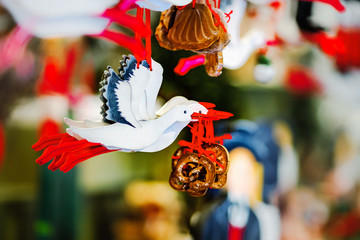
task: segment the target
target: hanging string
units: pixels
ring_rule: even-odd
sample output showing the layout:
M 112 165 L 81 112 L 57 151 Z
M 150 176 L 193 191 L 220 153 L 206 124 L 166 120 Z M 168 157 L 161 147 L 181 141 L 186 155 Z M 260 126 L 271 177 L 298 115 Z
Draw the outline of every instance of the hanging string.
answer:
M 138 22 L 143 22 L 143 13 L 144 9 L 139 7 L 137 9 L 137 15 L 136 15 Z M 136 42 L 141 43 L 141 38 L 140 34 L 136 31 L 135 32 L 135 38 Z M 144 59 L 137 59 L 137 67 L 138 69 L 140 65 L 140 61 Z
M 224 24 L 221 22 L 220 17 L 212 8 L 211 4 L 210 4 L 209 0 L 206 0 L 206 3 L 211 12 L 214 17 L 216 21 L 214 23 L 216 27 L 217 25 L 217 28 L 220 24 L 226 34 L 227 30 Z
M 146 60 L 150 67 L 151 72 L 152 70 L 152 64 L 151 57 L 152 53 L 151 48 L 151 35 L 148 35 L 146 38 Z M 146 24 L 146 28 L 151 31 L 151 14 L 149 9 L 147 9 L 145 10 L 146 18 L 145 17 Z
M 228 23 L 229 23 L 231 19 L 231 15 L 233 12 L 233 10 L 232 10 L 228 13 L 224 13 L 226 18 L 228 19 L 227 22 Z
M 179 141 L 179 145 L 188 148 L 189 152 L 197 153 L 199 157 L 203 155 L 209 158 L 213 162 L 221 168 L 225 169 L 225 166 L 220 163 L 217 159 L 216 153 L 213 151 L 205 149 L 203 144 L 207 145 L 216 144 L 222 144 L 224 139 L 231 139 L 231 134 L 226 134 L 222 136 L 215 137 L 214 133 L 214 129 L 213 122 L 221 119 L 225 119 L 233 116 L 231 113 L 219 111 L 212 109 L 215 105 L 208 103 L 202 103 L 202 105 L 207 106 L 208 110 L 208 114 L 203 114 L 199 113 L 192 116 L 193 119 L 199 120 L 195 122 L 191 122 L 188 126 L 190 128 L 192 136 L 192 141 L 188 142 L 183 140 Z

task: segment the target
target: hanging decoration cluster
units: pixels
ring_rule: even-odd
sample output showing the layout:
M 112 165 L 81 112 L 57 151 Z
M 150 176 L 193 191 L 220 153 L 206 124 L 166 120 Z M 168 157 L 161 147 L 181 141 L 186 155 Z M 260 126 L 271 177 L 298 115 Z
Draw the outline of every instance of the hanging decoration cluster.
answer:
M 215 104 L 193 101 L 181 96 L 173 97 L 159 110 L 155 111 L 155 103 L 163 78 L 163 67 L 151 58 L 151 38 L 150 11 L 162 11 L 159 24 L 156 29 L 155 35 L 161 47 L 172 51 L 185 50 L 199 54 L 189 58 L 181 60 L 174 71 L 180 75 L 184 75 L 193 68 L 204 64 L 208 76 L 216 77 L 221 74 L 223 66 L 223 51 L 230 42 L 230 33 L 239 33 L 233 29 L 228 30 L 227 22 L 231 21 L 230 15 L 237 9 L 232 9 L 227 14 L 220 10 L 221 0 L 108 0 L 98 6 L 98 1 L 85 1 L 89 8 L 84 8 L 71 4 L 60 9 L 53 14 L 46 12 L 46 5 L 51 9 L 50 5 L 43 0 L 37 0 L 43 4 L 40 12 L 22 0 L 23 8 L 17 8 L 12 0 L 4 0 L 4 5 L 11 11 L 19 25 L 31 35 L 45 38 L 57 36 L 64 37 L 79 35 L 85 35 L 104 38 L 130 50 L 132 54 L 124 56 L 117 71 L 109 66 L 104 72 L 100 87 L 101 113 L 102 121 L 87 120 L 77 121 L 65 118 L 65 123 L 69 126 L 64 133 L 43 136 L 32 146 L 35 151 L 45 150 L 36 162 L 42 165 L 51 162 L 47 167 L 52 170 L 69 171 L 77 164 L 95 156 L 114 151 L 129 152 L 155 152 L 166 148 L 175 141 L 180 132 L 188 125 L 192 134 L 192 142 L 179 141 L 180 148 L 172 155 L 172 169 L 169 180 L 171 187 L 179 191 L 184 191 L 195 197 L 203 196 L 209 188 L 220 189 L 226 184 L 229 165 L 228 152 L 222 144 L 224 139 L 231 139 L 231 134 L 215 137 L 213 121 L 229 118 L 233 114 L 213 109 Z M 231 49 L 242 49 L 238 46 L 252 46 L 242 55 L 240 65 L 258 48 L 266 42 L 263 36 L 257 33 L 248 38 L 260 40 L 258 44 L 246 44 L 242 42 Z M 112 22 L 134 31 L 134 36 L 129 36 L 110 28 Z M 134 8 L 138 9 L 136 16 L 129 15 L 127 11 Z M 240 14 L 235 17 L 241 21 Z M 240 27 L 233 23 L 233 27 Z
M 172 157 L 172 172 L 169 180 L 170 184 L 175 190 L 186 191 L 189 195 L 197 197 L 203 196 L 207 192 L 208 188 L 219 189 L 225 186 L 227 177 L 227 173 L 229 165 L 227 149 L 222 145 L 224 139 L 231 139 L 231 135 L 227 134 L 222 136 L 216 137 L 214 135 L 213 121 L 229 118 L 233 114 L 225 112 L 214 110 L 215 105 L 210 103 L 200 103 L 206 106 L 208 110 L 207 114 L 198 113 L 194 113 L 193 118 L 198 120 L 191 123 L 189 127 L 190 127 L 192 135 L 192 141 L 188 142 L 183 140 L 178 143 L 182 146 L 177 150 Z

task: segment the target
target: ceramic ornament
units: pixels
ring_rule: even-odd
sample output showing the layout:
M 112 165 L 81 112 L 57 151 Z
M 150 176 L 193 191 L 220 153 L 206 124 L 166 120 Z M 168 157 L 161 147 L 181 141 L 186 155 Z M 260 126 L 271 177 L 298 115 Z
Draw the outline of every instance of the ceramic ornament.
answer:
M 311 2 L 318 2 L 330 5 L 331 6 L 339 12 L 343 12 L 345 11 L 345 7 L 344 6 L 341 2 L 340 0 L 311 0 Z M 304 1 L 309 1 L 307 0 L 301 0 Z
M 273 65 L 272 66 L 271 60 L 264 55 L 263 54 L 259 54 L 257 61 L 257 63 L 254 68 L 254 72 L 253 70 L 255 80 L 260 83 L 265 83 L 263 84 L 270 82 L 274 77 L 276 73 L 276 72 Z
M 126 14 L 126 11 L 121 9 L 122 1 L 114 0 L 79 0 L 75 1 L 69 0 L 36 0 L 32 1 L 20 0 L 5 0 L 1 3 L 11 14 L 19 26 L 29 33 L 37 37 L 44 38 L 69 37 L 75 37 L 85 35 L 104 38 L 124 47 L 129 49 L 137 58 L 144 58 L 145 54 L 145 49 L 142 44 L 133 37 L 128 36 L 118 31 L 110 29 L 111 23 L 115 23 L 130 29 L 143 37 L 145 37 L 151 34 L 151 30 L 144 25 L 142 19 L 140 20 L 133 16 Z
M 132 152 L 156 152 L 168 147 L 176 138 L 182 129 L 192 121 L 192 114 L 202 112 L 207 113 L 206 107 L 195 101 L 190 101 L 183 97 L 176 97 L 170 100 L 155 114 L 155 101 L 162 82 L 162 76 L 163 70 L 160 64 L 152 60 L 152 72 L 147 61 L 137 62 L 134 56 L 130 55 L 125 57 L 120 61 L 119 74 L 110 67 L 105 71 L 100 91 L 103 104 L 101 113 L 103 117 L 102 121 L 94 121 L 90 120 L 76 121 L 65 118 L 65 123 L 69 126 L 66 133 L 50 136 L 44 136 L 37 143 L 33 145 L 33 149 L 37 151 L 45 149 L 44 153 L 35 161 L 41 165 L 53 160 L 48 169 L 55 170 L 59 167 L 61 171 L 67 172 L 78 163 L 94 156 L 113 151 Z
M 207 103 L 201 103 L 209 109 L 206 113 L 199 111 L 193 115 L 193 118 L 198 120 L 193 122 L 192 122 L 190 127 L 192 135 L 192 142 L 180 141 L 178 145 L 182 145 L 174 154 L 172 158 L 172 171 L 169 180 L 170 186 L 176 190 L 180 191 L 184 191 L 191 196 L 198 197 L 204 196 L 209 188 L 219 189 L 225 186 L 227 179 L 227 173 L 229 165 L 227 149 L 222 145 L 223 139 L 231 139 L 231 135 L 227 134 L 216 137 L 214 136 L 213 121 L 229 118 L 233 115 L 230 113 L 214 110 L 215 105 Z
M 338 27 L 330 26 L 324 27 L 320 24 L 316 23 L 316 11 L 313 11 L 313 1 L 308 2 L 306 1 L 301 1 L 298 5 L 296 16 L 296 21 L 298 25 L 301 32 L 302 37 L 306 40 L 316 45 L 326 54 L 332 57 L 336 57 L 345 53 L 347 46 L 344 41 L 340 36 L 332 36 L 332 34 L 327 33 L 326 28 L 334 28 L 330 30 L 336 31 Z M 344 6 L 340 2 L 335 0 L 336 1 L 318 1 L 332 5 L 337 11 L 342 12 L 345 10 Z M 326 19 L 331 12 L 327 12 L 329 13 L 324 15 Z M 330 11 L 328 9 L 324 11 Z M 340 15 L 345 15 L 344 13 Z M 326 20 L 323 21 L 326 22 Z
M 118 1 L 114 0 L 106 0 L 102 1 L 96 0 L 79 0 L 75 1 L 67 0 L 52 0 L 48 1 L 44 0 L 36 0 L 32 1 L 20 0 L 5 0 L 1 2 L 10 12 L 18 24 L 28 31 L 36 36 L 45 38 L 49 37 L 66 36 L 79 36 L 87 34 L 98 34 L 102 32 L 110 22 L 110 20 L 102 17 L 101 16 L 107 9 L 115 5 Z
M 221 74 L 223 58 L 222 57 L 222 50 L 230 43 L 230 35 L 227 31 L 227 22 L 225 14 L 218 8 L 220 1 L 198 0 L 193 0 L 191 3 L 183 7 L 172 6 L 171 8 L 163 12 L 160 19 L 160 22 L 156 30 L 155 35 L 161 47 L 174 51 L 183 50 L 193 51 L 200 54 L 204 54 L 204 59 L 200 61 L 205 64 L 206 70 L 209 76 L 218 76 Z M 198 66 L 199 64 L 199 60 L 195 65 L 189 64 L 189 66 Z M 182 75 L 183 71 L 179 74 Z
M 139 7 L 149 9 L 153 11 L 160 11 L 162 12 L 168 9 L 172 6 L 184 6 L 193 1 L 191 0 L 130 0 L 129 2 L 134 1 Z
M 231 42 L 229 44 L 223 51 L 224 60 L 223 64 L 225 68 L 232 69 L 237 69 L 244 65 L 247 61 L 253 52 L 261 48 L 266 46 L 266 39 L 265 34 L 260 31 L 261 30 L 254 29 L 248 32 L 242 37 L 240 39 L 240 27 L 247 5 L 247 1 L 229 0 L 223 0 L 220 8 L 223 12 L 227 13 L 232 11 L 231 16 L 231 20 L 228 22 L 227 27 L 228 31 L 232 38 Z M 256 2 L 256 4 L 265 4 L 269 2 L 268 0 Z

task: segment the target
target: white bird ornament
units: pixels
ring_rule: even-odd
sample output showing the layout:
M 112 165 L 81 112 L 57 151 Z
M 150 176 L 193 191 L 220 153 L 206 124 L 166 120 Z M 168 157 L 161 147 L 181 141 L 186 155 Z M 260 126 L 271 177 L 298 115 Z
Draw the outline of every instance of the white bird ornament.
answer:
M 156 98 L 162 82 L 162 76 L 163 70 L 160 64 L 152 60 L 152 71 L 146 61 L 137 62 L 134 56 L 126 56 L 120 61 L 119 74 L 110 67 L 105 71 L 100 91 L 103 104 L 101 113 L 103 117 L 103 121 L 93 121 L 89 120 L 77 121 L 65 118 L 65 123 L 69 126 L 66 133 L 50 136 L 44 136 L 37 143 L 33 145 L 33 149 L 37 151 L 45 149 L 44 153 L 35 161 L 41 165 L 53 160 L 48 169 L 55 170 L 59 167 L 61 171 L 67 172 L 78 163 L 94 156 L 113 151 L 132 152 L 156 152 L 168 147 L 176 138 L 182 129 L 190 123 L 193 112 L 206 114 L 208 110 L 202 105 L 195 101 L 190 101 L 183 97 L 178 96 L 171 99 L 156 113 L 155 106 Z
M 194 0 L 131 0 L 129 1 L 134 1 L 139 7 L 149 9 L 153 11 L 160 11 L 162 12 L 168 9 L 173 5 L 178 6 L 184 6 L 188 4 Z
M 231 36 L 231 41 L 227 47 L 223 51 L 223 63 L 224 67 L 233 70 L 237 69 L 243 66 L 248 60 L 253 53 L 258 49 L 266 46 L 266 37 L 264 33 L 257 29 L 253 29 L 249 31 L 242 37 L 240 37 L 240 27 L 247 5 L 247 1 L 233 0 L 228 0 L 226 1 L 222 1 L 221 8 L 220 8 L 223 12 L 227 13 L 231 12 L 231 20 L 227 23 L 227 27 L 228 31 Z M 250 2 L 257 4 L 265 4 L 269 2 L 269 0 L 251 0 Z
M 140 31 L 141 25 L 134 18 L 124 13 L 131 8 L 142 7 L 154 11 L 165 11 L 173 5 L 181 6 L 189 4 L 192 0 L 74 0 L 5 0 L 1 0 L 1 4 L 11 13 L 15 20 L 19 25 L 30 33 L 40 38 L 69 37 L 85 35 L 100 35 L 113 22 L 118 22 L 123 25 L 132 29 Z

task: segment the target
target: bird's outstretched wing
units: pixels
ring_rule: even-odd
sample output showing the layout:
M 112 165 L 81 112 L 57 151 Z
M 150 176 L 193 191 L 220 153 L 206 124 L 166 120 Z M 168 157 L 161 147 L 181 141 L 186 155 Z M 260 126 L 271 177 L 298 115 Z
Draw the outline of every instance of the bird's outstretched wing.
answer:
M 141 126 L 136 118 L 132 108 L 132 99 L 134 98 L 133 94 L 132 87 L 129 81 L 125 80 L 128 76 L 132 74 L 130 70 L 134 68 L 129 62 L 131 58 L 126 57 L 120 62 L 119 75 L 109 66 L 104 72 L 103 80 L 101 81 L 100 96 L 101 101 L 102 100 L 103 104 L 101 112 L 103 116 L 103 121 L 109 123 L 115 123 L 115 122 L 129 125 L 136 128 Z M 136 61 L 135 63 L 134 70 L 136 67 Z
M 142 97 L 142 102 L 145 102 L 145 109 L 141 107 L 139 109 L 140 112 L 142 117 L 141 120 L 148 120 L 155 119 L 156 117 L 155 110 L 156 100 L 162 83 L 163 77 L 163 69 L 161 65 L 155 61 L 151 59 L 152 70 L 150 71 L 149 72 L 149 78 L 146 86 L 145 87 L 144 94 Z M 146 110 L 146 112 L 145 113 L 142 111 Z
M 157 96 L 162 83 L 162 78 L 163 70 L 162 66 L 158 63 L 151 59 L 152 69 L 150 66 L 145 60 L 141 61 L 139 65 L 134 56 L 130 55 L 123 58 L 127 60 L 125 60 L 120 62 L 121 64 L 119 71 L 121 76 L 126 81 L 128 81 L 131 87 L 131 103 L 132 111 L 136 120 L 140 122 L 146 120 L 151 120 L 156 118 L 155 109 L 155 105 Z
M 130 55 L 125 57 L 125 58 L 129 59 L 125 61 L 121 61 L 121 67 L 120 65 L 121 70 L 119 70 L 123 77 L 123 79 L 129 83 L 131 88 L 131 106 L 134 116 L 137 121 L 145 120 L 149 120 L 147 109 L 147 99 L 146 88 L 151 84 L 150 79 L 151 72 L 149 64 L 145 61 L 141 61 L 138 68 L 137 66 L 138 64 L 134 56 Z M 158 92 L 154 93 L 157 97 Z
M 140 127 L 143 120 L 151 120 L 156 118 L 155 111 L 155 103 L 162 81 L 162 76 L 163 70 L 160 64 L 152 60 L 152 70 L 146 61 L 141 61 L 139 66 L 134 56 L 130 55 L 128 56 L 123 56 L 123 60 L 120 61 L 119 74 L 116 74 L 112 68 L 108 68 L 108 71 L 105 71 L 103 80 L 101 83 L 101 100 L 103 101 L 102 112 L 104 122 L 111 123 L 115 122 L 128 124 L 134 127 Z

